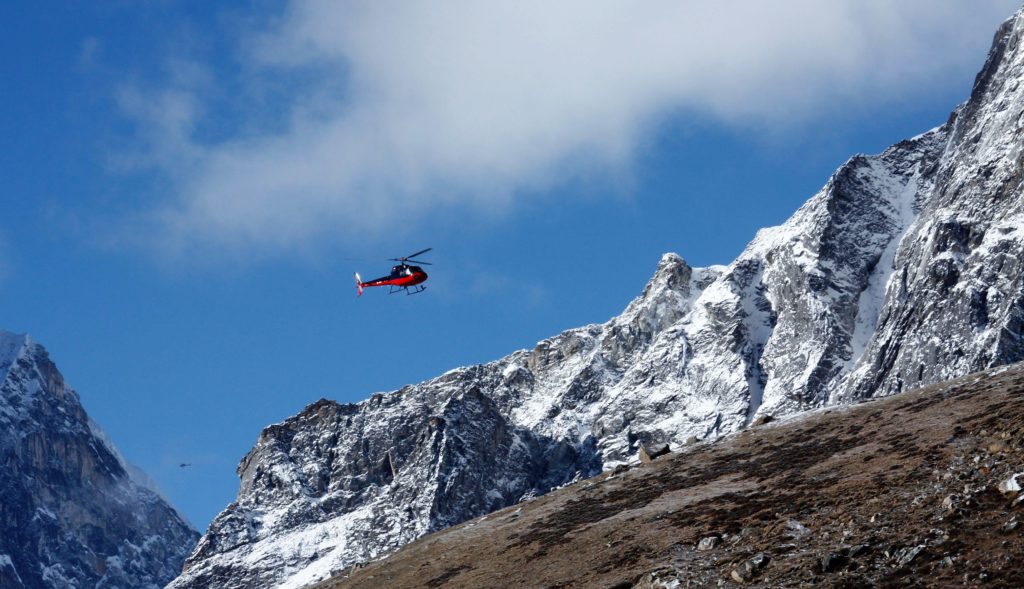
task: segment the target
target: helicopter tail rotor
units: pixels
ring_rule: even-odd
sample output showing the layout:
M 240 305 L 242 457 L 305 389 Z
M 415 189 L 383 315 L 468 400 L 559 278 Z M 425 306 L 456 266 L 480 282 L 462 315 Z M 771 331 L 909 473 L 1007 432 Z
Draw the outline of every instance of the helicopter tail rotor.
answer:
M 363 293 L 363 283 L 359 274 L 355 271 L 354 275 L 357 288 L 357 296 L 361 296 Z

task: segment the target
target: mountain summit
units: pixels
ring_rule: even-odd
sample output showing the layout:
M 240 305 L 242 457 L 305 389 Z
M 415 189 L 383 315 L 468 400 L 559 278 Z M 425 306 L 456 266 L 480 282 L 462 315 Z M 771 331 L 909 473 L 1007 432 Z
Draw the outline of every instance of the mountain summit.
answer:
M 286 422 L 268 427 L 238 468 L 242 483 L 237 500 L 216 518 L 172 588 L 301 586 L 356 563 L 385 555 L 418 536 L 500 508 L 633 459 L 642 444 L 679 445 L 739 431 L 761 416 L 784 416 L 827 405 L 886 395 L 1024 359 L 1024 200 L 1021 193 L 1024 106 L 1022 33 L 1024 18 L 1021 12 L 1001 26 L 971 95 L 942 126 L 872 156 L 854 155 L 784 225 L 762 230 L 730 265 L 694 269 L 676 254 L 664 255 L 651 282 L 622 314 L 605 323 L 573 329 L 489 364 L 457 369 L 432 380 L 348 406 L 320 400 Z
M 174 578 L 199 534 L 157 493 L 146 476 L 125 461 L 99 427 L 86 414 L 76 393 L 67 386 L 45 349 L 27 336 L 0 331 L 0 460 L 4 466 L 4 476 L 0 478 L 0 588 L 9 589 L 96 587 L 158 589 Z

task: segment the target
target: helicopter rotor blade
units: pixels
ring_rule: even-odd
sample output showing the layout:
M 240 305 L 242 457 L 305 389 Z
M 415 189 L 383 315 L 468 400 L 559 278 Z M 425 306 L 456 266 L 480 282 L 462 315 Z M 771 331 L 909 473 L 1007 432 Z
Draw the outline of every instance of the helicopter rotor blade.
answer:
M 432 250 L 432 248 L 427 248 L 425 249 L 420 251 L 409 255 L 404 258 L 405 259 L 409 259 L 414 258 L 419 255 L 427 252 Z
M 410 259 L 409 262 L 412 262 L 417 264 L 428 265 L 432 265 L 432 263 L 414 260 Z

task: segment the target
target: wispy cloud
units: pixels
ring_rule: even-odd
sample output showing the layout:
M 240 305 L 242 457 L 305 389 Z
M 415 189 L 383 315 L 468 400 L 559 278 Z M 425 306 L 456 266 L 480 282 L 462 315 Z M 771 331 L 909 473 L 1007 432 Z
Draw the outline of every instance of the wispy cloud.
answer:
M 89 69 L 94 67 L 101 52 L 101 46 L 99 41 L 96 37 L 90 36 L 85 38 L 81 44 L 78 59 L 79 65 L 84 69 Z
M 843 0 L 593 2 L 589 1 L 490 3 L 470 2 L 293 0 L 263 28 L 242 38 L 242 87 L 289 86 L 277 99 L 254 103 L 231 116 L 244 120 L 236 134 L 203 133 L 225 113 L 205 107 L 202 97 L 217 85 L 217 74 L 178 73 L 161 88 L 125 88 L 118 97 L 125 113 L 136 120 L 148 147 L 141 163 L 160 167 L 172 181 L 167 201 L 150 214 L 152 237 L 169 248 L 290 249 L 316 240 L 374 231 L 398 215 L 410 221 L 429 210 L 454 208 L 462 213 L 511 207 L 521 194 L 586 174 L 627 173 L 637 145 L 668 115 L 699 116 L 742 128 L 764 128 L 811 120 L 865 101 L 911 100 L 939 87 L 952 75 L 976 68 L 996 24 L 1017 6 L 1017 1 Z

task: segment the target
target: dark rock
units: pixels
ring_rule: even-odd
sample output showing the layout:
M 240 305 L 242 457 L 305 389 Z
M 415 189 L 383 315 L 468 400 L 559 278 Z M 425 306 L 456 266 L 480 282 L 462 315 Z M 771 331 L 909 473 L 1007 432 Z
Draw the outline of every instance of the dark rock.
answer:
M 770 560 L 770 556 L 760 553 L 753 557 L 744 561 L 737 567 L 731 571 L 731 577 L 738 582 L 747 582 L 751 580 L 755 577 L 760 574 L 761 570 L 767 565 Z
M 642 463 L 650 463 L 655 459 L 670 453 L 670 448 L 668 444 L 664 444 L 659 446 L 649 447 L 645 445 L 641 444 L 638 454 L 639 458 Z
M 849 552 L 849 556 L 853 558 L 857 558 L 866 554 L 871 551 L 871 544 L 863 543 L 855 546 L 851 548 Z
M 903 548 L 897 551 L 893 556 L 896 561 L 897 566 L 905 566 L 913 561 L 926 547 L 924 544 L 915 546 Z
M 827 554 L 820 559 L 820 567 L 822 572 L 827 573 L 832 573 L 843 569 L 848 566 L 850 560 L 849 557 L 840 553 L 832 552 Z

